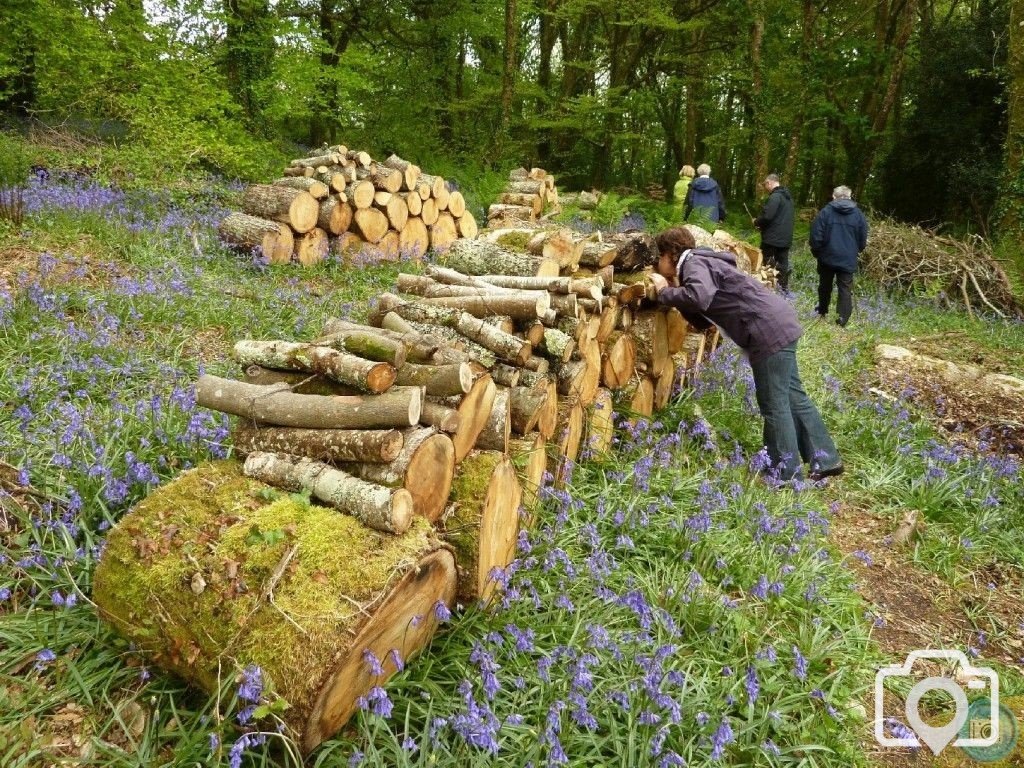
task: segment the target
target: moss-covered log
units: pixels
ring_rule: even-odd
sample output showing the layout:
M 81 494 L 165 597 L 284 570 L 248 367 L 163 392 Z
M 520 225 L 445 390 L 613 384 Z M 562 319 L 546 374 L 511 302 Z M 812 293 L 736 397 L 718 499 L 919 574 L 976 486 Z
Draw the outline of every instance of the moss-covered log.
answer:
M 427 521 L 416 517 L 409 531 L 400 537 L 382 534 L 328 508 L 305 505 L 285 495 L 268 502 L 267 486 L 243 476 L 238 462 L 217 462 L 186 472 L 139 503 L 111 532 L 93 580 L 93 597 L 103 616 L 158 665 L 211 692 L 248 663 L 260 666 L 269 690 L 289 704 L 281 715 L 289 732 L 307 753 L 339 730 L 357 709 L 357 699 L 395 674 L 394 649 L 403 664 L 427 643 L 436 629 L 435 604 L 450 604 L 456 591 L 453 553 L 441 547 Z M 363 656 L 369 652 L 382 662 L 384 674 L 375 676 Z
M 468 362 L 445 365 L 420 365 L 413 363 L 407 363 L 398 368 L 396 384 L 410 386 L 424 386 L 427 394 L 437 396 L 448 396 L 465 394 L 469 392 L 472 386 L 473 378 L 473 369 Z
M 528 276 L 558 276 L 558 262 L 529 254 L 510 251 L 498 245 L 481 240 L 462 239 L 455 242 L 447 252 L 438 258 L 438 263 L 469 275 L 502 274 Z
M 322 345 L 275 340 L 271 341 L 243 340 L 234 345 L 234 357 L 244 365 L 255 364 L 271 368 L 290 370 L 301 370 L 324 375 L 340 383 L 368 392 L 378 394 L 390 388 L 395 380 L 396 372 L 394 366 L 384 362 L 372 361 Z
M 329 318 L 324 325 L 322 337 L 314 342 L 332 345 L 331 337 L 337 334 L 345 334 L 349 332 L 358 332 L 400 343 L 406 347 L 408 360 L 421 363 L 428 363 L 432 361 L 437 350 L 441 343 L 440 339 L 427 337 L 417 333 L 408 331 L 398 332 L 386 329 L 363 325 L 336 318 Z M 378 359 L 368 355 L 361 355 L 370 359 Z
M 464 604 L 489 599 L 495 585 L 492 574 L 493 569 L 506 567 L 513 558 L 518 532 L 518 511 L 521 501 L 521 489 L 514 464 L 506 455 L 496 451 L 473 451 L 458 465 L 450 496 L 451 502 L 440 523 L 445 540 L 455 549 L 458 574 L 458 600 Z
M 527 527 L 532 523 L 532 514 L 539 501 L 539 494 L 547 468 L 546 441 L 538 432 L 525 437 L 517 437 L 510 440 L 508 453 L 516 468 L 522 489 L 522 505 L 531 514 L 526 519 Z
M 476 442 L 475 447 L 481 450 L 496 450 L 503 453 L 507 452 L 509 439 L 511 434 L 511 394 L 509 389 L 496 387 L 496 393 L 491 407 L 491 411 Z

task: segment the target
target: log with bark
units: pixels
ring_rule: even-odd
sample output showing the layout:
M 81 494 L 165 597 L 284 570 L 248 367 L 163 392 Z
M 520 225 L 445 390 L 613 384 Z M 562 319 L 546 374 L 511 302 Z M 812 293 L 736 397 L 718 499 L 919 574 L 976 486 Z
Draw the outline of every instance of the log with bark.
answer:
M 330 191 L 329 186 L 318 179 L 301 176 L 297 177 L 286 177 L 277 179 L 272 182 L 274 185 L 287 187 L 306 191 L 318 200 L 325 198 L 329 195 Z
M 411 494 L 403 488 L 395 490 L 365 481 L 320 461 L 286 454 L 255 451 L 247 455 L 242 472 L 247 476 L 287 491 L 306 491 L 319 501 L 352 516 L 365 525 L 376 530 L 400 535 L 409 529 L 413 514 L 413 502 Z
M 324 396 L 295 394 L 289 391 L 287 384 L 260 386 L 222 378 L 207 374 L 200 377 L 196 386 L 197 402 L 200 406 L 235 415 L 263 424 L 314 429 L 371 429 L 391 427 L 407 427 L 419 422 L 423 394 L 420 387 L 393 387 L 385 394 L 361 396 Z
M 295 232 L 304 233 L 316 226 L 319 213 L 319 204 L 316 198 L 304 190 L 272 185 L 252 185 L 243 192 L 242 204 L 243 212 L 255 216 L 288 224 Z
M 308 371 L 326 376 L 342 384 L 357 388 L 361 391 L 378 394 L 390 388 L 395 381 L 396 373 L 394 366 L 384 362 L 372 361 L 322 345 L 282 341 L 243 340 L 236 343 L 233 350 L 234 357 L 244 365 L 254 364 L 276 369 Z
M 321 262 L 326 258 L 329 248 L 329 239 L 326 231 L 318 227 L 314 227 L 307 232 L 295 238 L 295 256 L 297 261 L 304 266 L 313 266 Z
M 229 245 L 246 250 L 258 249 L 272 264 L 282 264 L 290 262 L 294 246 L 294 237 L 291 229 L 285 224 L 242 213 L 232 212 L 219 224 L 218 231 L 222 240 Z
M 601 459 L 606 457 L 611 449 L 615 430 L 612 392 L 605 388 L 599 388 L 593 402 L 586 410 L 586 419 L 584 445 L 584 453 L 590 457 Z
M 113 528 L 94 576 L 92 596 L 101 615 L 157 665 L 212 693 L 249 663 L 258 666 L 273 684 L 272 698 L 288 702 L 280 717 L 305 754 L 336 733 L 358 709 L 358 699 L 396 673 L 396 660 L 403 665 L 430 641 L 437 625 L 435 604 L 452 605 L 457 577 L 452 552 L 439 543 L 428 521 L 416 519 L 403 537 L 384 535 L 332 510 L 282 496 L 268 502 L 265 485 L 244 477 L 237 461 L 198 466 L 151 493 Z M 366 660 L 370 654 L 382 663 L 383 673 L 372 671 Z
M 539 502 L 539 495 L 547 468 L 546 443 L 544 437 L 537 432 L 530 435 L 510 439 L 508 454 L 516 468 L 522 491 L 522 505 L 529 514 L 523 522 L 528 527 L 532 526 L 532 514 Z
M 434 522 L 443 511 L 455 465 L 455 453 L 453 440 L 433 427 L 414 427 L 403 431 L 403 446 L 398 456 L 390 463 L 361 463 L 340 465 L 341 469 L 366 481 L 391 488 L 402 487 L 411 495 L 413 512 Z
M 511 433 L 511 393 L 509 389 L 501 387 L 496 387 L 496 392 L 492 404 L 490 413 L 475 444 L 475 448 L 482 450 L 495 450 L 506 454 Z
M 553 478 L 553 484 L 557 487 L 563 487 L 571 477 L 572 470 L 578 457 L 583 434 L 584 416 L 584 409 L 578 398 L 570 397 L 561 400 L 558 406 L 554 440 L 549 457 L 548 466 Z
M 288 453 L 330 463 L 343 462 L 362 462 L 385 463 L 396 460 L 404 443 L 402 432 L 394 429 L 368 430 L 321 429 L 305 429 L 265 426 L 243 421 L 232 431 L 232 443 L 235 451 L 244 455 L 259 451 Z
M 521 489 L 515 466 L 507 456 L 497 451 L 475 451 L 465 457 L 457 468 L 450 495 L 451 503 L 440 521 L 440 528 L 445 539 L 455 550 L 458 576 L 457 596 L 460 603 L 469 604 L 478 600 L 487 601 L 493 593 L 496 583 L 493 577 L 493 569 L 505 569 L 513 559 L 518 533 L 518 523 Z
M 317 226 L 331 235 L 339 235 L 348 229 L 352 220 L 352 208 L 345 203 L 341 202 L 337 196 L 331 196 L 321 201 L 318 215 Z
M 528 254 L 514 252 L 488 241 L 463 239 L 455 242 L 444 255 L 438 258 L 437 263 L 469 275 L 498 274 L 528 276 L 544 276 L 557 277 L 559 272 L 557 262 Z

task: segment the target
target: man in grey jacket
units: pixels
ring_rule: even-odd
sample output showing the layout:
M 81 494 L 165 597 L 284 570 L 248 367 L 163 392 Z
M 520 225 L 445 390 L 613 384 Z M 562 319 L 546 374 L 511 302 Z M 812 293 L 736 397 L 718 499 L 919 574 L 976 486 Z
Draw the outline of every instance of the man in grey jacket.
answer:
M 766 263 L 778 271 L 778 285 L 782 292 L 787 292 L 791 273 L 790 258 L 794 227 L 794 205 L 790 192 L 781 185 L 779 175 L 772 173 L 765 178 L 763 184 L 769 195 L 760 216 L 752 220 L 753 225 L 761 231 L 761 249 Z
M 843 473 L 842 460 L 816 407 L 804 391 L 797 367 L 796 352 L 797 342 L 803 331 L 792 306 L 784 299 L 738 269 L 734 254 L 696 247 L 693 235 L 684 228 L 670 228 L 656 237 L 659 257 L 653 279 L 660 303 L 678 308 L 687 320 L 699 328 L 707 328 L 713 323 L 745 353 L 752 369 L 757 403 L 764 420 L 763 440 L 772 464 L 784 481 L 802 476 L 801 459 L 810 465 L 812 480 Z

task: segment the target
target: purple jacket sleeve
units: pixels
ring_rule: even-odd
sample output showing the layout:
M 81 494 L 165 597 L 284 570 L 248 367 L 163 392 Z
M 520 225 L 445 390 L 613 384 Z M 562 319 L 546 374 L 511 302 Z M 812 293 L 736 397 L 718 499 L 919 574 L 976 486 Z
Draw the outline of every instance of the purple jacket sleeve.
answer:
M 717 291 L 717 287 L 711 273 L 699 263 L 684 269 L 685 273 L 679 287 L 668 287 L 659 292 L 658 298 L 661 303 L 674 306 L 685 312 L 705 313 L 712 302 Z

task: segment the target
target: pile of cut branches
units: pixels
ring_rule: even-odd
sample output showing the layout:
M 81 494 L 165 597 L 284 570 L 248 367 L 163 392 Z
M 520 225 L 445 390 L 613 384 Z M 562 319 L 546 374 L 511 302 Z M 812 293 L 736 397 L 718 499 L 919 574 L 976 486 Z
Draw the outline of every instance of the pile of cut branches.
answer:
M 874 219 L 868 245 L 862 257 L 862 265 L 865 272 L 885 287 L 911 293 L 940 289 L 952 300 L 961 300 L 972 317 L 975 309 L 985 307 L 1001 317 L 1024 315 L 1021 300 L 1014 295 L 1006 273 L 992 254 L 989 244 L 977 235 L 965 241 L 938 235 L 916 226 L 897 223 L 888 219 Z

